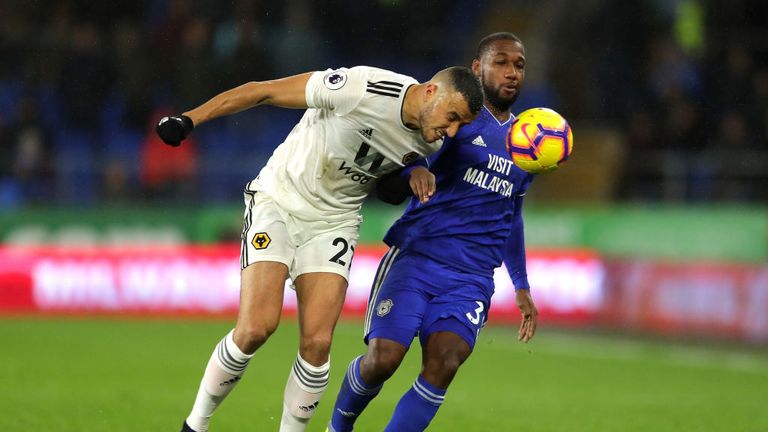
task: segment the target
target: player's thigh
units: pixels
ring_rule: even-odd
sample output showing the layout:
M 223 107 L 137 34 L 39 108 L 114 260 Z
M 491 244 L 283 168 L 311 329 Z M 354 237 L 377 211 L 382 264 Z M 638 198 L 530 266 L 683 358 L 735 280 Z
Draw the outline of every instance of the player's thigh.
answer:
M 327 272 L 317 272 L 315 273 L 305 273 L 297 277 L 295 283 L 298 307 L 300 330 L 302 337 L 324 337 L 331 334 L 334 328 L 343 307 L 348 281 L 339 274 Z
M 284 221 L 274 202 L 267 195 L 247 192 L 245 196 L 246 209 L 244 215 L 244 223 L 241 248 L 241 291 L 237 333 L 246 332 L 264 332 L 271 333 L 278 324 L 282 307 L 283 293 L 289 269 L 295 254 L 295 250 Z
M 358 235 L 357 227 L 343 227 L 333 231 L 315 232 L 312 224 L 303 225 L 295 220 L 293 229 L 300 229 L 307 238 L 297 249 L 290 272 L 296 290 L 301 334 L 303 338 L 327 338 L 332 331 L 343 307 L 348 282 L 349 272 Z
M 264 261 L 253 263 L 241 271 L 241 279 L 240 302 L 237 324 L 237 333 L 256 333 L 255 337 L 259 337 L 258 333 L 263 333 L 266 337 L 275 330 L 279 322 L 282 308 L 284 287 L 288 272 L 288 267 L 284 263 Z
M 381 338 L 392 340 L 408 348 L 420 328 L 430 297 L 428 276 L 421 264 L 423 262 L 416 256 L 406 252 L 400 253 L 391 251 L 384 257 L 376 276 L 369 301 L 364 332 L 365 341 Z
M 333 332 L 343 306 L 348 281 L 337 273 L 319 272 L 317 273 L 305 273 L 297 277 L 295 281 L 295 286 L 297 298 L 300 333 L 299 353 L 304 360 L 318 367 L 328 361 Z

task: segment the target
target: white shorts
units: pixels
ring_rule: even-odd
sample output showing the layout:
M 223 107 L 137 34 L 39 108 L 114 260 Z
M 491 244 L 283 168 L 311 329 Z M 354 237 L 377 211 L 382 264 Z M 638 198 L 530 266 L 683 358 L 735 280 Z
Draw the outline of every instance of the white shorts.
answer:
M 275 202 L 268 195 L 258 192 L 246 191 L 244 195 L 245 207 L 241 251 L 241 270 L 255 262 L 269 261 L 282 263 L 287 266 L 292 280 L 305 273 L 324 272 L 336 273 L 348 280 L 351 263 L 359 234 L 359 223 L 330 224 L 324 221 L 304 221 L 285 214 Z

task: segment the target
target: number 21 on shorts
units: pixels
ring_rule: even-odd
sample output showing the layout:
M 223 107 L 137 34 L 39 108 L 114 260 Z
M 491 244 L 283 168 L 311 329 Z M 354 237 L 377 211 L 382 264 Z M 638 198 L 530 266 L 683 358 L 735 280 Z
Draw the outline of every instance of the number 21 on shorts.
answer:
M 332 242 L 332 246 L 335 248 L 336 252 L 329 260 L 331 262 L 336 263 L 342 266 L 346 266 L 351 267 L 351 263 L 354 252 L 354 245 L 350 246 L 348 241 L 341 237 L 336 237 Z M 351 253 L 348 261 L 342 258 L 351 250 Z

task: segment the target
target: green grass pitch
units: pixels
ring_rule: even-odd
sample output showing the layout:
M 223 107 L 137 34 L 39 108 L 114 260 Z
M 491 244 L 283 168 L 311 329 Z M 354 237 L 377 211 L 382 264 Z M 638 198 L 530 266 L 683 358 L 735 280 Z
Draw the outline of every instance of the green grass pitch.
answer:
M 749 432 L 768 431 L 768 355 L 754 350 L 684 345 L 573 333 L 541 328 L 535 340 L 526 345 L 515 341 L 515 328 L 485 328 L 475 351 L 453 383 L 430 431 L 698 431 Z M 177 431 L 191 405 L 206 362 L 215 343 L 231 327 L 231 321 L 183 320 L 4 318 L 0 322 L 0 432 L 58 431 Z M 284 383 L 296 351 L 297 329 L 295 321 L 285 320 L 276 334 L 256 355 L 242 382 L 219 409 L 211 424 L 213 431 L 277 431 Z M 332 352 L 331 384 L 308 431 L 324 431 L 344 370 L 351 358 L 363 351 L 359 322 L 340 322 Z M 420 352 L 416 343 L 402 367 L 358 421 L 358 431 L 381 431 L 402 392 L 408 388 L 418 372 Z

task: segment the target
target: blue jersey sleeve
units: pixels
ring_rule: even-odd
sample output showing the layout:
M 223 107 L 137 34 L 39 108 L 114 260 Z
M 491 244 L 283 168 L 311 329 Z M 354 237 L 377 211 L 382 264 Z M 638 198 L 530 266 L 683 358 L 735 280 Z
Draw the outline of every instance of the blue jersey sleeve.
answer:
M 400 172 L 400 176 L 406 180 L 406 181 L 410 180 L 410 175 L 413 170 L 417 167 L 429 167 L 427 159 L 423 158 L 419 158 L 404 168 Z
M 515 197 L 513 218 L 511 224 L 511 231 L 504 248 L 504 260 L 508 272 L 516 290 L 523 289 L 531 289 L 527 277 L 523 219 L 522 214 L 523 194 Z

